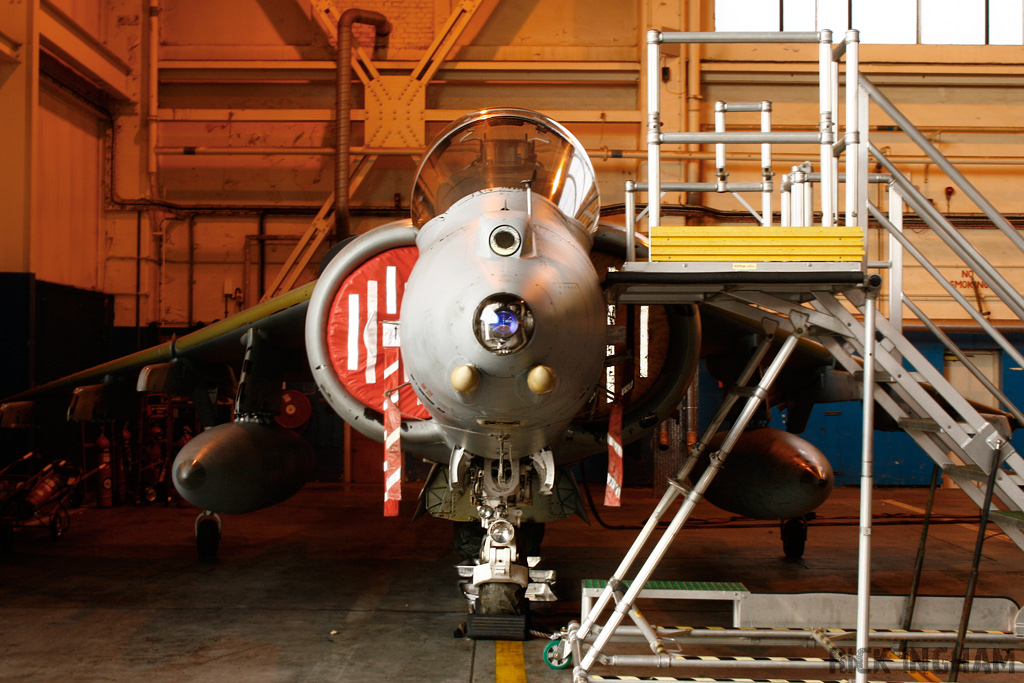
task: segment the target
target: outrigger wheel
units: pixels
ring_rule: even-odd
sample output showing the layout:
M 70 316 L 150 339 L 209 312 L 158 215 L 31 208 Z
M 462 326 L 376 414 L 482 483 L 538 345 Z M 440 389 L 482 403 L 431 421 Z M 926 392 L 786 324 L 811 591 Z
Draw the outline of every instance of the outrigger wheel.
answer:
M 801 559 L 804 553 L 807 536 L 807 531 L 808 525 L 806 517 L 802 517 L 785 520 L 781 523 L 780 533 L 782 540 L 784 553 L 787 558 L 791 560 L 797 560 Z
M 222 522 L 218 514 L 205 511 L 198 516 L 195 525 L 197 551 L 200 559 L 206 561 L 212 561 L 216 559 L 218 553 Z

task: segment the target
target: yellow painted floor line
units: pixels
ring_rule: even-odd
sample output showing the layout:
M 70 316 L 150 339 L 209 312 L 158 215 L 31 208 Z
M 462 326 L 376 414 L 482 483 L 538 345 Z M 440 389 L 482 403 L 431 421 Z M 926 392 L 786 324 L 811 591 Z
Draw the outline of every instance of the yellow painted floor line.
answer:
M 521 641 L 495 641 L 495 683 L 527 683 L 523 650 L 523 645 Z
M 926 514 L 926 510 L 891 499 L 885 499 L 880 502 L 888 503 L 911 511 L 922 515 Z M 986 541 L 994 538 L 998 538 L 1008 542 L 1013 543 L 1013 541 L 1007 536 L 996 526 L 990 522 L 997 531 L 989 531 L 987 528 Z M 960 523 L 955 526 L 970 530 L 976 534 L 979 528 L 977 524 Z M 933 510 L 933 514 L 942 514 L 936 513 Z

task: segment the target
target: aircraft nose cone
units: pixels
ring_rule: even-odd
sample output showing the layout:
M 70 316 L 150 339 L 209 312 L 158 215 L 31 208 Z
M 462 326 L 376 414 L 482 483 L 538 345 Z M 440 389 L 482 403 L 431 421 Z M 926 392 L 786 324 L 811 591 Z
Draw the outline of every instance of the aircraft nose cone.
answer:
M 207 474 L 206 469 L 198 459 L 194 459 L 190 461 L 184 461 L 179 465 L 177 473 L 177 481 L 184 487 L 191 490 L 197 490 L 204 484 Z
M 806 485 L 819 488 L 827 486 L 829 482 L 829 478 L 822 467 L 811 464 L 807 464 L 801 475 L 801 481 Z

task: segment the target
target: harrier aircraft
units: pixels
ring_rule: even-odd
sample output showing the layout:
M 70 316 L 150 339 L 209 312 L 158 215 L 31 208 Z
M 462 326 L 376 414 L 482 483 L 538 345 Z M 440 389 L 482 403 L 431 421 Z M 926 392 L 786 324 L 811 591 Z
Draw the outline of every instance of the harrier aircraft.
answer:
M 634 441 L 673 413 L 691 381 L 702 349 L 701 321 L 696 306 L 656 306 L 643 316 L 650 331 L 648 351 L 609 354 L 609 345 L 639 331 L 641 315 L 611 326 L 601 277 L 625 256 L 625 231 L 600 223 L 596 173 L 582 145 L 560 124 L 537 112 L 507 108 L 478 111 L 453 122 L 431 145 L 416 175 L 410 220 L 391 223 L 352 238 L 333 254 L 317 281 L 167 343 L 40 386 L 7 400 L 4 423 L 26 420 L 40 398 L 73 392 L 71 413 L 96 416 L 140 391 L 193 396 L 209 427 L 181 449 L 172 467 L 174 485 L 184 498 L 206 512 L 197 526 L 200 544 L 220 537 L 213 513 L 249 512 L 284 500 L 301 487 L 312 471 L 312 451 L 300 437 L 275 423 L 282 379 L 312 375 L 325 401 L 353 428 L 388 445 L 386 508 L 397 512 L 397 447 L 435 463 L 419 505 L 433 515 L 473 525 L 476 558 L 464 573 L 480 613 L 518 613 L 531 576 L 525 557 L 534 553 L 542 523 L 570 516 L 579 508 L 579 492 L 567 466 L 607 449 L 610 414 L 623 443 Z M 717 482 L 723 506 L 739 513 L 778 519 L 802 516 L 824 501 L 832 487 L 831 467 L 818 450 L 795 435 L 765 429 L 737 446 L 731 465 Z M 235 390 L 235 420 L 215 426 L 209 417 L 211 397 Z M 609 399 L 609 367 L 621 372 L 613 396 Z M 806 395 L 813 371 L 790 388 Z M 643 376 L 633 368 L 642 352 L 650 364 Z M 703 346 L 722 345 L 708 329 Z

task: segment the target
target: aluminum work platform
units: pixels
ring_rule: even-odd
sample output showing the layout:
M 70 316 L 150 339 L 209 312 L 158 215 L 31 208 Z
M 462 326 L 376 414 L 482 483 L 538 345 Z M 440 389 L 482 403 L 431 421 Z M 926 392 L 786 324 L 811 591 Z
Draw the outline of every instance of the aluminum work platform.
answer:
M 1024 298 L 867 138 L 869 105 L 880 107 L 1005 235 L 1008 249 L 1024 250 L 1024 239 L 859 70 L 859 33 L 850 31 L 835 45 L 830 31 L 803 33 L 680 33 L 649 31 L 646 61 L 648 181 L 626 183 L 627 260 L 605 280 L 611 304 L 692 304 L 721 313 L 759 335 L 760 342 L 708 428 L 698 440 L 613 575 L 600 586 L 586 586 L 582 619 L 565 627 L 544 652 L 551 665 L 572 666 L 574 683 L 609 679 L 591 676 L 593 666 L 741 669 L 761 672 L 806 670 L 848 673 L 859 683 L 893 662 L 870 655 L 872 645 L 890 642 L 900 671 L 926 677 L 945 671 L 954 682 L 962 671 L 1018 672 L 1021 663 L 965 660 L 965 646 L 982 636 L 1010 650 L 1024 645 L 1024 627 L 1018 606 L 975 597 L 982 546 L 990 523 L 1024 550 L 1024 494 L 1014 472 L 1024 472 L 1024 462 L 1009 442 L 1013 424 L 1024 425 L 1024 416 L 902 289 L 903 254 L 908 252 L 1012 359 L 1024 367 L 1024 356 L 948 282 L 901 229 L 905 206 L 916 212 L 1012 313 L 1024 322 Z M 758 632 L 737 631 L 729 644 L 756 647 L 789 639 L 779 629 L 799 627 L 794 638 L 825 650 L 826 657 L 710 656 L 687 653 L 701 629 L 666 630 L 649 624 L 636 601 L 653 595 L 652 575 L 797 348 L 819 348 L 856 382 L 863 406 L 858 594 L 771 598 L 736 597 L 736 627 L 757 622 Z M 982 512 L 967 595 L 941 600 L 919 598 L 917 588 L 931 510 L 929 506 L 910 595 L 885 598 L 871 595 L 871 555 L 874 411 L 877 404 L 935 463 L 934 487 L 939 471 L 957 483 Z M 819 59 L 819 119 L 802 131 L 772 132 L 771 103 L 716 103 L 715 131 L 668 132 L 661 128 L 659 75 L 663 45 L 694 42 L 817 43 Z M 902 333 L 905 307 L 990 391 L 1006 412 L 979 412 L 979 405 L 965 399 Z M 660 206 L 665 193 L 711 192 L 733 195 L 758 222 L 755 226 L 670 225 Z M 666 181 L 660 152 L 662 145 L 715 145 L 715 182 Z M 761 145 L 761 175 L 755 182 L 735 182 L 726 167 L 726 144 Z M 814 160 L 793 168 L 776 187 L 771 148 L 780 145 L 815 146 Z M 953 651 L 946 660 L 910 661 L 904 655 L 907 642 L 947 642 Z M 869 222 L 888 239 L 888 262 L 871 263 L 866 256 Z M 759 112 L 761 130 L 730 132 L 725 125 L 729 112 Z M 616 654 L 609 646 L 623 638 L 645 641 L 652 654 Z M 651 246 L 645 259 L 637 260 L 634 235 L 644 213 Z M 732 422 L 703 472 L 696 471 L 697 461 L 729 418 Z M 887 212 L 868 200 L 871 183 L 886 185 Z M 889 296 L 889 318 L 879 315 L 877 302 L 884 286 Z M 841 68 L 846 102 L 843 126 L 838 121 Z M 760 605 L 767 620 L 744 621 L 743 613 Z M 760 213 L 745 200 L 744 192 L 761 195 Z M 636 197 L 646 192 L 648 206 L 637 216 Z M 869 163 L 878 163 L 886 174 L 867 174 Z M 855 644 L 852 656 L 839 646 Z M 840 213 L 841 184 L 846 186 Z M 776 189 L 780 208 L 776 225 Z

